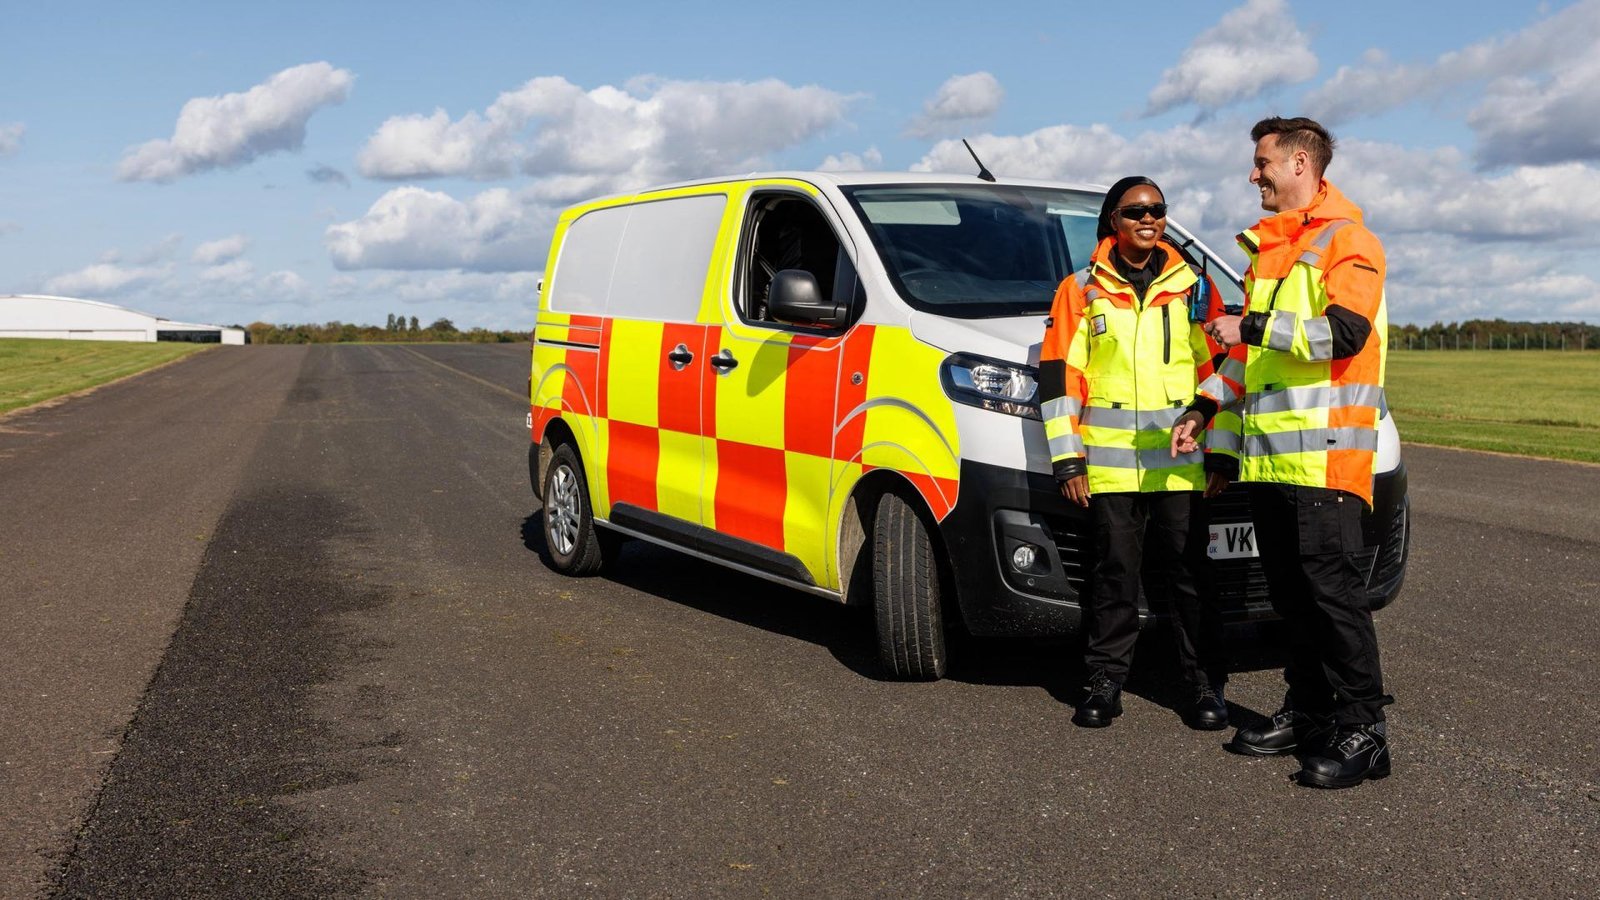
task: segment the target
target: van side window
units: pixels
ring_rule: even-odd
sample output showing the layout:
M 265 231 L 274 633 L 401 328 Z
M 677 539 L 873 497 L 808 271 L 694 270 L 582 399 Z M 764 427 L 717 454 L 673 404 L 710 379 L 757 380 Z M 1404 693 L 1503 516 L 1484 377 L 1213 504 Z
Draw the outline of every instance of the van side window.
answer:
M 822 296 L 846 303 L 860 290 L 853 265 L 828 221 L 812 202 L 793 193 L 759 195 L 752 200 L 746 220 L 740 277 L 734 302 L 742 319 L 755 324 L 793 325 L 775 321 L 769 313 L 767 303 L 772 281 L 777 272 L 787 269 L 799 269 L 809 272 L 816 280 Z

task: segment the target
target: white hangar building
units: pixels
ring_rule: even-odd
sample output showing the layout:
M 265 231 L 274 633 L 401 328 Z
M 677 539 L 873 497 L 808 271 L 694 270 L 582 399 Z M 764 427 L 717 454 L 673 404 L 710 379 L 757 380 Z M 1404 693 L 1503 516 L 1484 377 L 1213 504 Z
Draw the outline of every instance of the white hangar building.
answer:
M 0 295 L 0 338 L 44 338 L 148 342 L 177 341 L 204 343 L 245 344 L 249 338 L 243 328 L 178 322 L 98 301 L 42 295 L 13 295 Z

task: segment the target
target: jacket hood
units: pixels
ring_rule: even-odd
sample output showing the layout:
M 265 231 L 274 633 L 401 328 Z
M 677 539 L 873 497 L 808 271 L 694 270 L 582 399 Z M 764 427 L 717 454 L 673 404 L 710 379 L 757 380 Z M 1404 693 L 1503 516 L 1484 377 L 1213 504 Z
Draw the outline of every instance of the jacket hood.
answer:
M 1337 219 L 1349 219 L 1361 224 L 1363 220 L 1363 211 L 1349 200 L 1334 186 L 1324 179 L 1320 183 L 1318 192 L 1309 204 L 1298 209 L 1282 212 L 1262 219 L 1251 229 L 1262 246 L 1284 242 L 1291 242 L 1306 228 L 1319 222 Z

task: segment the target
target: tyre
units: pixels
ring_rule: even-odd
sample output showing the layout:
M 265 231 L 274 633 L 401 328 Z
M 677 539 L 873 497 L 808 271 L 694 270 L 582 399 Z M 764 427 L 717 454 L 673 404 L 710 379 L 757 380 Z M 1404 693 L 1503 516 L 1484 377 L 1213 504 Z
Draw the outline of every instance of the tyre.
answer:
M 889 677 L 904 680 L 937 680 L 945 674 L 947 663 L 945 631 L 943 623 L 939 566 L 927 523 L 906 500 L 895 494 L 887 494 L 878 502 L 873 531 L 873 579 L 875 616 L 880 658 Z
M 602 539 L 594 522 L 584 471 L 576 450 L 569 444 L 563 444 L 555 450 L 544 478 L 544 536 L 553 568 L 564 574 L 576 576 L 592 575 L 600 571 L 609 556 L 614 556 L 618 541 L 611 539 Z

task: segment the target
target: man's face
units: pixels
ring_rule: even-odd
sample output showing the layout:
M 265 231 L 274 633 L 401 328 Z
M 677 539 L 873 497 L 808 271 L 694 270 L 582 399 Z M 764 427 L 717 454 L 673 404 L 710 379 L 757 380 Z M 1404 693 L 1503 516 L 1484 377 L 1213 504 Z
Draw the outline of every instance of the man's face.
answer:
M 1248 180 L 1260 189 L 1262 207 L 1267 211 L 1280 212 L 1284 210 L 1285 194 L 1298 176 L 1295 166 L 1304 164 L 1293 158 L 1293 154 L 1278 146 L 1279 134 L 1269 134 L 1262 137 L 1256 144 L 1252 171 Z

